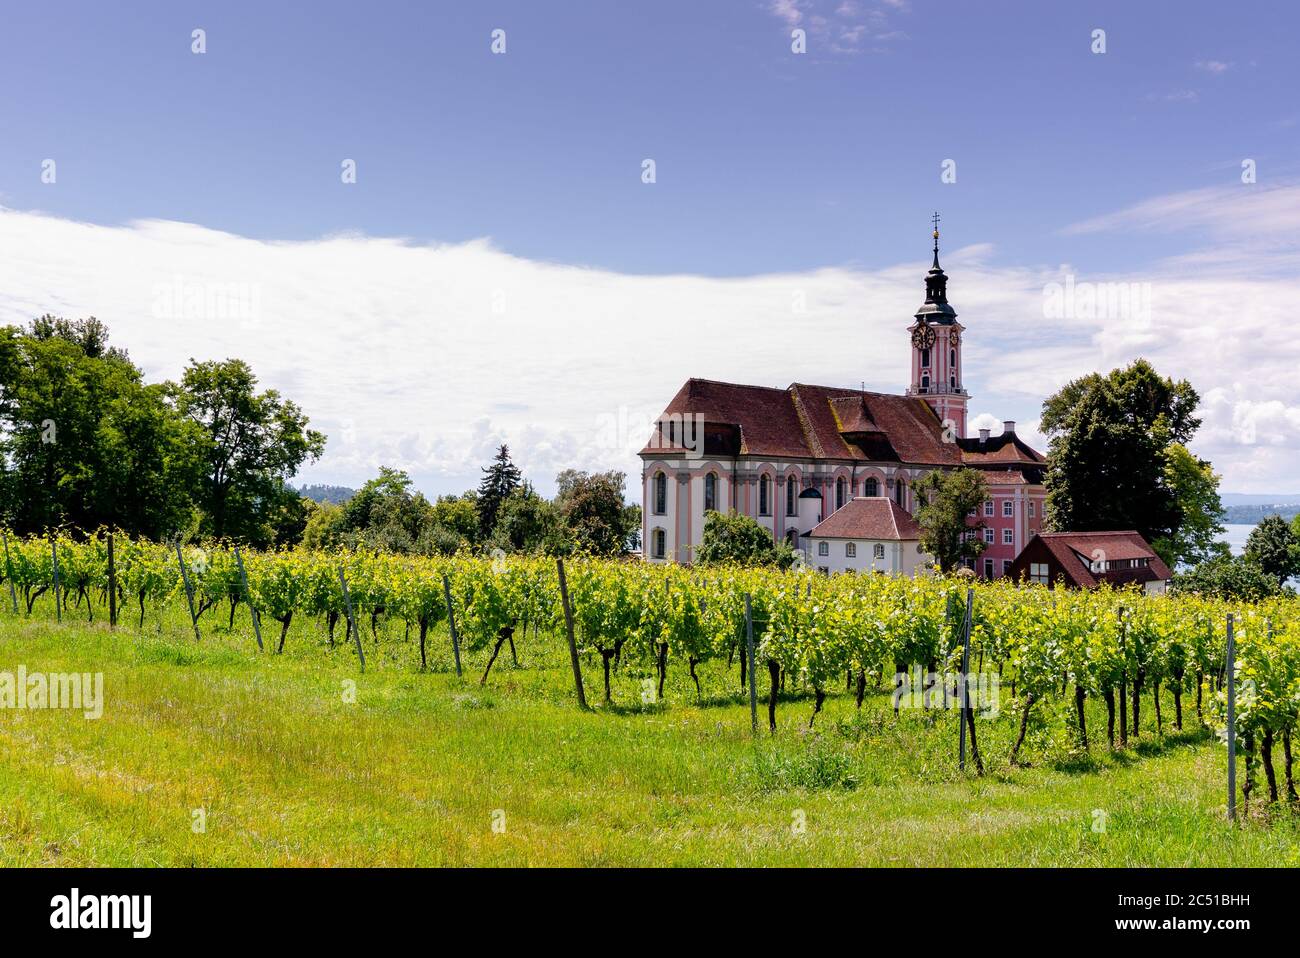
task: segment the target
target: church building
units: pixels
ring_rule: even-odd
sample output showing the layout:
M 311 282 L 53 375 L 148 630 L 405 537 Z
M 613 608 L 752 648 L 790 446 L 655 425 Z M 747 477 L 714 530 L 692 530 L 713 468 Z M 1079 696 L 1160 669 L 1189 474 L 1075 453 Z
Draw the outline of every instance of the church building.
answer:
M 1042 524 L 1045 458 L 1015 435 L 1015 423 L 1007 420 L 998 436 L 983 428 L 975 438 L 966 436 L 968 398 L 961 350 L 965 331 L 947 297 L 947 275 L 941 270 L 936 227 L 933 263 L 925 278 L 925 300 L 907 328 L 911 344 L 910 385 L 902 395 L 797 383 L 782 389 L 690 378 L 678 391 L 656 423 L 654 434 L 639 454 L 643 462 L 643 545 L 648 561 L 689 563 L 701 539 L 706 512 L 731 510 L 753 517 L 776 538 L 801 549 L 814 528 L 858 497 L 889 499 L 909 515 L 915 508 L 912 485 L 930 470 L 972 467 L 983 471 L 990 492 L 981 516 L 986 548 L 974 568 L 983 579 L 1001 577 Z

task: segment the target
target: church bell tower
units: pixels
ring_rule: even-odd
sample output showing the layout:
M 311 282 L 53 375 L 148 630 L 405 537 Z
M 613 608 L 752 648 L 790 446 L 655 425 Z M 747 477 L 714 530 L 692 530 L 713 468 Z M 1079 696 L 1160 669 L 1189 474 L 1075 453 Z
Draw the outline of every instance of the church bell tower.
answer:
M 912 376 L 907 395 L 923 397 L 946 425 L 950 424 L 955 438 L 965 438 L 968 395 L 962 383 L 962 327 L 957 321 L 957 313 L 947 300 L 947 277 L 939 265 L 939 215 L 936 211 L 933 217 L 933 263 L 925 278 L 926 293 L 925 301 L 915 314 L 914 322 L 909 328 L 912 346 Z

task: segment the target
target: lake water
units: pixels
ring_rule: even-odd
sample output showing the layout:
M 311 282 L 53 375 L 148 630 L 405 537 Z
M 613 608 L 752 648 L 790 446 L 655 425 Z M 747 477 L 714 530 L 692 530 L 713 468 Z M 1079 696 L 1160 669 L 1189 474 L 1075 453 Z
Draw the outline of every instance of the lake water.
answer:
M 1234 555 L 1243 554 L 1247 539 L 1254 526 L 1250 524 L 1225 524 L 1225 533 L 1220 540 L 1226 542 Z

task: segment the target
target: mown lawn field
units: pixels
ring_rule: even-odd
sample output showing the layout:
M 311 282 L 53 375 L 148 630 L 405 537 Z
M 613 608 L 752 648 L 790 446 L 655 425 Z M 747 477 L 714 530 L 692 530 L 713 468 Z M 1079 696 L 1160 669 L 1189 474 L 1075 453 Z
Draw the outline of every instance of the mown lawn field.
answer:
M 116 632 L 74 610 L 60 626 L 39 602 L 33 616 L 0 616 L 0 672 L 103 672 L 105 703 L 99 720 L 72 711 L 0 709 L 0 861 L 9 866 L 372 865 L 625 866 L 715 865 L 1018 866 L 1300 866 L 1300 815 L 1259 811 L 1235 827 L 1224 820 L 1226 750 L 1198 725 L 1189 704 L 1183 733 L 1173 733 L 1171 700 L 1162 737 L 1144 703 L 1142 735 L 1120 754 L 1105 747 L 1105 711 L 1092 704 L 1090 753 L 1076 752 L 1061 717 L 1045 714 L 1033 722 L 1020 768 L 1007 763 L 1017 724 L 1012 714 L 978 721 L 987 775 L 957 772 L 955 712 L 905 710 L 895 719 L 888 694 L 877 689 L 859 711 L 843 688 L 834 691 L 809 732 L 812 695 L 792 690 L 780 700 L 778 734 L 753 737 L 735 663 L 701 665 L 702 702 L 682 663 L 673 663 L 664 701 L 642 703 L 648 669 L 625 661 L 614 677 L 613 705 L 604 705 L 598 660 L 583 663 L 591 711 L 579 711 L 562 636 L 521 637 L 517 667 L 506 652 L 480 687 L 486 653 L 467 655 L 464 678 L 455 677 L 446 630 L 431 634 L 430 671 L 418 671 L 418 649 L 401 624 L 380 622 L 377 642 L 362 623 L 368 670 L 361 676 L 351 645 L 329 643 L 319 623 L 294 623 L 283 654 L 258 653 L 242 611 L 230 633 L 208 613 L 200 643 L 178 610 L 147 618 L 142 631 L 128 613 Z M 268 649 L 279 629 L 266 625 Z

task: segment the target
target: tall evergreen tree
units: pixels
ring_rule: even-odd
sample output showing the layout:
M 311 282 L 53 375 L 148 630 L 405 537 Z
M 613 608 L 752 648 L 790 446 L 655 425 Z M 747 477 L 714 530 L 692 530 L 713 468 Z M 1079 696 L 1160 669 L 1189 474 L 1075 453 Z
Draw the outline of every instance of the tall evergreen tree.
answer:
M 507 445 L 502 443 L 491 465 L 483 469 L 484 476 L 479 488 L 477 504 L 479 523 L 480 538 L 484 541 L 488 540 L 495 529 L 502 503 L 522 484 L 522 472 L 512 463 Z

